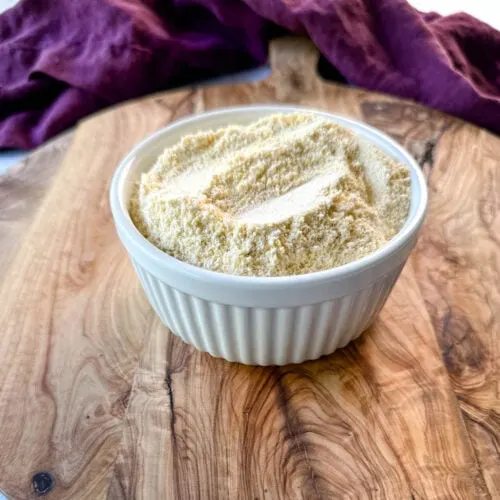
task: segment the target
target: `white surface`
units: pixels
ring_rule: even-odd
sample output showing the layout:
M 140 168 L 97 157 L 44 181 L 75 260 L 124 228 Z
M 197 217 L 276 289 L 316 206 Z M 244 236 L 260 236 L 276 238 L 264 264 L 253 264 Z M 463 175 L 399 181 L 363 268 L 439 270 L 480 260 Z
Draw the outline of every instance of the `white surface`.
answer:
M 280 277 L 246 277 L 216 273 L 184 263 L 159 250 L 142 236 L 133 225 L 127 210 L 132 186 L 143 171 L 149 169 L 160 152 L 166 147 L 174 144 L 184 135 L 205 129 L 215 128 L 229 124 L 245 124 L 278 111 L 288 112 L 303 108 L 284 106 L 251 106 L 243 108 L 227 108 L 177 121 L 138 144 L 122 162 L 112 180 L 110 198 L 112 212 L 120 239 L 130 256 L 151 304 L 164 323 L 187 342 L 215 356 L 250 364 L 281 364 L 312 359 L 331 352 L 357 336 L 365 329 L 382 306 L 417 239 L 417 233 L 424 219 L 427 202 L 427 189 L 421 170 L 413 158 L 397 143 L 377 130 L 355 121 L 318 111 L 323 116 L 351 128 L 409 167 L 411 175 L 412 195 L 409 217 L 402 229 L 386 246 L 359 260 L 333 269 L 303 275 Z
M 459 12 L 465 12 L 469 14 L 499 30 L 500 30 L 500 2 L 497 0 L 408 0 L 410 4 L 420 11 L 427 12 L 434 11 L 444 16 Z
M 10 8 L 17 4 L 21 0 L 0 0 L 0 14 Z
M 0 175 L 2 175 L 8 168 L 22 160 L 29 153 L 22 151 L 0 151 Z

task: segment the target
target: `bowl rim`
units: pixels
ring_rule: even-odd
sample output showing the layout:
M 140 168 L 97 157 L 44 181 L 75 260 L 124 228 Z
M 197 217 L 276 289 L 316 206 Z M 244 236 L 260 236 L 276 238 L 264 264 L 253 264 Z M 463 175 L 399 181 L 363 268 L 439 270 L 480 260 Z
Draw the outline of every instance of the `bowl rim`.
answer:
M 290 104 L 270 105 L 252 105 L 223 107 L 177 119 L 140 141 L 122 158 L 112 177 L 109 196 L 112 214 L 118 229 L 124 231 L 123 235 L 145 258 L 150 259 L 161 268 L 183 273 L 193 279 L 205 282 L 217 282 L 222 285 L 257 288 L 263 286 L 281 288 L 285 285 L 309 285 L 341 280 L 357 274 L 367 269 L 377 266 L 411 243 L 411 238 L 419 229 L 425 218 L 428 201 L 428 191 L 424 174 L 413 156 L 402 146 L 383 132 L 362 122 L 326 111 L 309 107 Z M 210 270 L 181 261 L 161 250 L 143 236 L 133 223 L 123 198 L 126 179 L 134 162 L 152 142 L 179 126 L 213 116 L 259 110 L 280 112 L 307 111 L 332 118 L 339 123 L 359 133 L 357 129 L 361 129 L 379 137 L 382 142 L 396 150 L 405 160 L 407 167 L 414 172 L 418 184 L 420 195 L 413 218 L 407 220 L 399 232 L 387 243 L 377 250 L 359 259 L 336 267 L 304 274 L 281 276 L 250 276 L 229 274 Z M 412 198 L 416 190 L 412 189 Z

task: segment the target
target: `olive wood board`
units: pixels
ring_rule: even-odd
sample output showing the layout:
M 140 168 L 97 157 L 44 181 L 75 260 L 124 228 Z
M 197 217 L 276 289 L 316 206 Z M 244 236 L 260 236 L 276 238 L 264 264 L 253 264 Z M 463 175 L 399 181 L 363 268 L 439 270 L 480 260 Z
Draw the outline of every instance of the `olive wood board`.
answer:
M 47 499 L 320 499 L 325 498 L 456 499 L 500 498 L 500 139 L 484 130 L 414 103 L 325 81 L 316 72 L 318 53 L 309 41 L 294 37 L 275 40 L 270 48 L 271 76 L 266 80 L 245 84 L 191 88 L 161 93 L 111 108 L 79 123 L 76 129 L 40 148 L 0 179 L 0 488 L 12 499 L 29 499 L 46 492 Z M 139 140 L 178 118 L 222 106 L 281 102 L 310 106 L 358 119 L 383 130 L 409 149 L 419 162 L 427 177 L 430 195 L 429 213 L 418 243 L 379 318 L 356 342 L 318 361 L 281 367 L 252 367 L 227 362 L 194 350 L 168 331 L 155 316 L 115 232 L 108 202 L 109 181 L 120 159 Z

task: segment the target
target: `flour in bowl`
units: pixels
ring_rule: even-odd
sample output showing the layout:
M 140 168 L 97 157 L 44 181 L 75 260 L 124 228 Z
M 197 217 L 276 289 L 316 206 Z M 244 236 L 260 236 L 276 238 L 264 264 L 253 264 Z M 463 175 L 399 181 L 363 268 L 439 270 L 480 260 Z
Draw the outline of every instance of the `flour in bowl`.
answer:
M 130 214 L 138 230 L 157 247 L 180 260 L 207 269 L 224 273 L 251 276 L 281 276 L 302 274 L 331 268 L 356 260 L 382 247 L 400 230 L 408 215 L 410 200 L 410 174 L 408 169 L 350 131 L 319 115 L 305 112 L 272 115 L 247 126 L 230 126 L 214 131 L 202 132 L 184 137 L 178 144 L 165 150 L 150 171 L 143 174 L 134 191 L 130 206 Z

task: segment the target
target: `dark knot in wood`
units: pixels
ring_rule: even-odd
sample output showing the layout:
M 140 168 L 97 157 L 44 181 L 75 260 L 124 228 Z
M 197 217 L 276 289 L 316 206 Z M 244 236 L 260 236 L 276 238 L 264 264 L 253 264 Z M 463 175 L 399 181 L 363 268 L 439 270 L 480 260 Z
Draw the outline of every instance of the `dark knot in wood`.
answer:
M 47 494 L 52 491 L 55 486 L 55 480 L 50 473 L 46 472 L 40 472 L 33 475 L 32 480 L 33 490 L 37 496 L 42 496 Z

